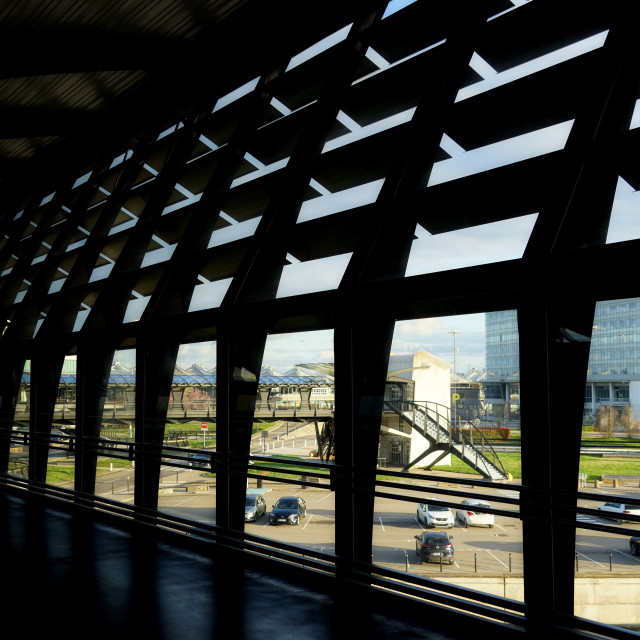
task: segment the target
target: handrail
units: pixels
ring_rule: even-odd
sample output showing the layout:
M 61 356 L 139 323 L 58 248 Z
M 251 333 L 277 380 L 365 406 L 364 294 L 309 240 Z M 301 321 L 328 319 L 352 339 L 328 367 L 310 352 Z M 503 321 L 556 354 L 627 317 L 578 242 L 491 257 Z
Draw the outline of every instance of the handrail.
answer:
M 478 453 L 491 464 L 507 479 L 507 474 L 501 461 L 486 437 L 473 423 L 456 411 L 445 405 L 432 401 L 385 401 L 388 405 L 401 415 L 408 411 L 415 410 L 419 411 L 425 416 L 425 420 L 430 419 L 438 429 L 438 437 L 441 429 L 447 430 L 450 447 L 455 442 L 469 447 L 476 452 L 476 466 Z M 465 432 L 470 433 L 470 437 Z M 405 410 L 404 406 L 409 407 Z

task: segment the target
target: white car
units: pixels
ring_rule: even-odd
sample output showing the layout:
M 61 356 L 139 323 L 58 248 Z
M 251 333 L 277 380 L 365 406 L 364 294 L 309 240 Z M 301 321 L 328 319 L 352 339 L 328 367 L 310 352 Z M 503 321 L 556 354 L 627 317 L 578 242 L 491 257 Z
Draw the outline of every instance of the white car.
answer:
M 438 527 L 445 528 L 453 527 L 454 523 L 454 517 L 450 508 L 435 501 L 428 503 L 419 503 L 417 510 L 417 516 L 418 522 L 423 524 L 428 528 Z
M 598 506 L 598 510 L 617 515 L 614 519 L 620 523 L 624 521 L 626 514 L 637 516 L 640 516 L 640 506 L 614 502 L 607 502 Z
M 456 519 L 460 525 L 464 527 L 473 526 L 483 526 L 494 527 L 494 514 L 483 511 L 477 511 L 473 508 L 478 507 L 489 509 L 491 508 L 489 503 L 485 501 L 474 499 L 466 499 L 461 502 L 461 508 L 456 511 Z

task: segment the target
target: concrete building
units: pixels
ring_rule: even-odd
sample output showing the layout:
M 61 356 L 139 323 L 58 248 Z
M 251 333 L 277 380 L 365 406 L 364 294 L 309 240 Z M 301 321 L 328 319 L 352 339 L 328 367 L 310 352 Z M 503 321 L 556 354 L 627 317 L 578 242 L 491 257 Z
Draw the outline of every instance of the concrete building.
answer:
M 414 353 L 391 355 L 389 359 L 389 366 L 385 396 L 386 406 L 382 418 L 379 453 L 380 462 L 403 466 L 410 465 L 412 461 L 419 460 L 419 466 L 428 465 L 439 457 L 440 452 L 434 452 L 423 458 L 421 457 L 431 444 L 418 431 L 412 428 L 411 419 L 405 412 L 412 412 L 414 403 L 419 404 L 446 417 L 450 411 L 450 365 L 441 359 L 421 350 Z M 438 464 L 450 465 L 450 453 Z M 390 409 L 400 406 L 400 412 Z

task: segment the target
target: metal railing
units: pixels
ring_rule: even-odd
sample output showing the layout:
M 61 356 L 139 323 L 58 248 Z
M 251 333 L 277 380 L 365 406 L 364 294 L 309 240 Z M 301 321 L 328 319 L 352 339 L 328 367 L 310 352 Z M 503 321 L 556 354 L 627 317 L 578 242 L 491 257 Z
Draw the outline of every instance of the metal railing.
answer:
M 471 422 L 450 407 L 431 401 L 395 402 L 389 401 L 385 403 L 426 438 L 433 442 L 440 449 L 443 444 L 453 453 L 479 471 L 484 468 L 487 475 L 492 477 L 498 475 L 504 478 L 508 477 L 503 465 L 497 454 L 484 434 Z M 490 474 L 492 466 L 495 472 Z

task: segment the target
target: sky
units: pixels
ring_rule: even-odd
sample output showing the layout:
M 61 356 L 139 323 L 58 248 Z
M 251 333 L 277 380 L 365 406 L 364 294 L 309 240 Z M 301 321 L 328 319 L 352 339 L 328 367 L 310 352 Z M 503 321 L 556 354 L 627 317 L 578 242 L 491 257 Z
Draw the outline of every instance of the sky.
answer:
M 463 373 L 474 367 L 484 369 L 484 313 L 464 316 L 418 319 L 396 323 L 391 354 L 415 353 L 421 349 L 439 357 L 453 366 L 455 343 L 457 371 Z M 262 366 L 269 365 L 283 374 L 297 364 L 334 363 L 333 330 L 322 330 L 298 333 L 268 335 Z M 176 363 L 180 368 L 187 368 L 196 363 L 212 370 L 216 365 L 216 343 L 212 341 L 181 346 Z M 116 352 L 114 360 L 127 367 L 135 367 L 135 350 L 129 349 Z

